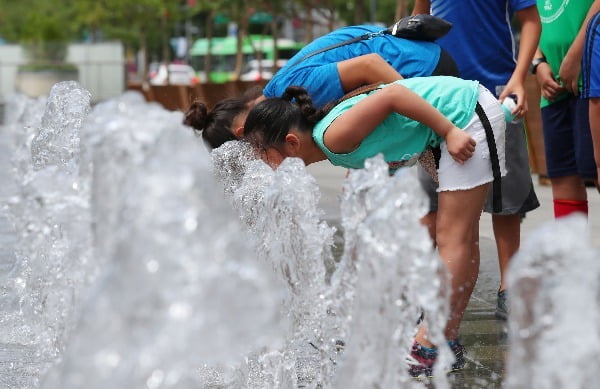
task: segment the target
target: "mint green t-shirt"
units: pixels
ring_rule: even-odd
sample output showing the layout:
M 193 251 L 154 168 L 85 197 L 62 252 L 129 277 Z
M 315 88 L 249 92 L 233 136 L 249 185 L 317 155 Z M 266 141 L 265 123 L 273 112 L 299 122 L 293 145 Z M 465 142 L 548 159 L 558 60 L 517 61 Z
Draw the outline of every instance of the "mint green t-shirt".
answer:
M 537 0 L 537 6 L 540 16 L 542 24 L 542 30 L 540 38 L 539 46 L 547 61 L 554 75 L 558 76 L 561 64 L 567 52 L 577 35 L 594 0 Z M 541 108 L 552 103 L 543 97 L 541 99 Z M 568 96 L 568 92 L 553 100 L 554 103 L 561 100 Z M 581 76 L 579 82 L 579 89 L 581 89 Z
M 348 168 L 363 168 L 365 160 L 381 153 L 392 169 L 405 165 L 410 165 L 415 163 L 422 152 L 426 150 L 429 146 L 438 147 L 443 139 L 431 129 L 417 121 L 396 113 L 391 114 L 366 137 L 357 149 L 349 153 L 339 154 L 331 152 L 324 144 L 324 134 L 334 120 L 361 100 L 378 90 L 352 97 L 338 104 L 314 127 L 312 136 L 315 141 L 324 152 L 332 164 Z M 449 119 L 457 128 L 464 128 L 473 116 L 479 94 L 477 81 L 463 80 L 459 78 L 443 76 L 418 77 L 396 81 L 422 97 Z

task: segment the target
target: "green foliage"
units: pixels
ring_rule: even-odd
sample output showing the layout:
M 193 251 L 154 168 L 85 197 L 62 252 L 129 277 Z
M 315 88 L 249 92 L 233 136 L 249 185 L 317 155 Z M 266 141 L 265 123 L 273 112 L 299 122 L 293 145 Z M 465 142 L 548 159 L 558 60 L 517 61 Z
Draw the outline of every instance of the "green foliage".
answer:
M 0 0 L 0 37 L 9 42 L 24 44 L 33 59 L 37 61 L 42 58 L 52 61 L 65 54 L 65 50 L 59 48 L 60 44 L 81 39 L 84 34 L 93 35 L 101 30 L 103 38 L 122 40 L 128 47 L 139 48 L 141 35 L 146 36 L 152 47 L 160 47 L 160 29 L 165 26 L 171 33 L 173 24 L 180 19 L 182 0 Z
M 272 15 L 279 21 L 296 17 L 307 9 L 322 8 L 335 10 L 336 21 L 344 24 L 367 23 L 371 21 L 370 10 L 375 6 L 377 23 L 391 24 L 394 20 L 397 6 L 403 3 L 407 13 L 412 10 L 414 0 L 219 0 L 197 0 L 191 3 L 186 0 L 0 0 L 0 37 L 9 42 L 25 44 L 33 58 L 41 58 L 55 62 L 63 55 L 65 43 L 86 37 L 93 40 L 97 38 L 121 40 L 125 46 L 134 50 L 143 49 L 149 53 L 149 57 L 161 58 L 164 53 L 165 38 L 171 37 L 183 20 L 193 20 L 200 31 L 199 36 L 203 34 L 210 15 L 221 15 L 232 21 L 241 21 L 254 14 L 262 12 Z M 226 23 L 213 26 L 214 35 L 226 34 Z M 249 30 L 258 33 L 257 29 L 271 28 L 249 24 Z
M 31 62 L 46 65 L 62 62 L 66 54 L 66 48 L 67 42 L 76 37 L 76 25 L 72 22 L 74 18 L 74 11 L 67 0 L 55 0 L 51 1 L 41 0 L 22 0 L 18 1 L 0 0 L 0 36 L 10 42 L 21 43 L 25 48 Z
M 338 20 L 342 20 L 346 24 L 368 23 L 372 22 L 371 13 L 372 5 L 375 9 L 375 22 L 390 26 L 394 21 L 398 6 L 404 5 L 404 11 L 405 15 L 410 14 L 414 6 L 414 0 L 358 0 L 354 1 L 340 0 L 335 0 L 334 5 L 335 9 L 339 16 Z M 364 12 L 362 14 L 359 8 L 361 4 Z
M 111 11 L 101 17 L 103 35 L 109 39 L 117 39 L 121 41 L 128 47 L 138 50 L 145 43 L 145 49 L 159 57 L 163 42 L 162 34 L 172 34 L 174 25 L 182 20 L 183 16 L 182 0 L 103 0 L 104 8 Z M 79 0 L 83 1 L 94 1 L 92 0 Z
M 78 70 L 77 66 L 71 64 L 65 63 L 27 63 L 29 64 L 20 65 L 19 68 L 20 71 L 24 71 L 41 72 L 45 71 L 60 72 L 73 72 Z
M 0 35 L 8 41 L 18 42 L 63 41 L 67 41 L 75 37 L 77 26 L 73 23 L 74 17 L 74 13 L 69 0 L 21 0 L 17 1 L 11 0 L 0 0 Z

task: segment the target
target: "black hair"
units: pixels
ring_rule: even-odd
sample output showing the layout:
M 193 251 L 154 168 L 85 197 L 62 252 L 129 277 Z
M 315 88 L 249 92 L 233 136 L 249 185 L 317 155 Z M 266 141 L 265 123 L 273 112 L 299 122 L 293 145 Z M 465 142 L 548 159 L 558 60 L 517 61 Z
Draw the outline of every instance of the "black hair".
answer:
M 307 91 L 302 87 L 298 86 L 287 87 L 281 98 L 269 98 L 256 105 L 249 113 L 244 126 L 244 137 L 254 144 L 259 144 L 263 147 L 275 147 L 284 143 L 286 136 L 292 128 L 305 132 L 312 131 L 313 127 L 324 115 L 322 112 L 315 109 L 309 96 Z
M 261 95 L 263 90 L 259 87 L 247 89 L 241 98 L 231 98 L 225 99 L 217 103 L 213 109 L 209 111 L 207 105 L 199 100 L 193 102 L 185 114 L 183 124 L 190 126 L 197 135 L 201 135 L 206 144 L 211 148 L 217 148 L 227 141 L 236 140 L 232 126 L 235 117 L 249 108 L 249 103 Z
M 256 105 L 247 116 L 244 128 L 244 137 L 255 145 L 259 145 L 265 148 L 276 147 L 284 143 L 286 136 L 293 127 L 302 132 L 312 131 L 315 124 L 319 121 L 340 102 L 356 95 L 369 92 L 379 88 L 381 83 L 361 86 L 339 99 L 331 102 L 316 110 L 308 93 L 303 87 L 293 86 L 287 87 L 283 95 L 279 98 L 269 98 Z

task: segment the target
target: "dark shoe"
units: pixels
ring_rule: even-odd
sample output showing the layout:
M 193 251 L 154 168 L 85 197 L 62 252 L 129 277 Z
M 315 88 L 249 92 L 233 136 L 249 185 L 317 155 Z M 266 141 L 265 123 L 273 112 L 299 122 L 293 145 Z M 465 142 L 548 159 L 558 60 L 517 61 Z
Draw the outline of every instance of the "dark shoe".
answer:
M 503 320 L 507 320 L 509 312 L 509 308 L 507 299 L 506 290 L 503 290 L 498 292 L 497 297 L 497 305 L 495 313 L 495 317 L 498 319 Z
M 451 371 L 455 371 L 463 369 L 465 364 L 465 354 L 466 352 L 464 346 L 456 340 L 448 343 L 450 347 L 455 356 L 455 361 L 451 367 Z
M 425 350 L 419 343 L 415 341 L 408 359 L 409 369 L 409 374 L 413 377 L 419 377 L 423 376 L 430 377 L 432 376 L 433 367 L 437 358 L 437 349 Z M 450 368 L 449 372 L 457 371 L 463 368 L 465 364 L 465 347 L 456 340 L 448 343 L 455 356 L 455 361 Z

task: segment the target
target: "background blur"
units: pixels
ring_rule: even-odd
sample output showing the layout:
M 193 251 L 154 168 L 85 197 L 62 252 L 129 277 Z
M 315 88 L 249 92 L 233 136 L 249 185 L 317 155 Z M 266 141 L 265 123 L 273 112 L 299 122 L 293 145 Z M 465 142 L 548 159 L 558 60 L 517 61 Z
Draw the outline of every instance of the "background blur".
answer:
M 22 73 L 36 71 L 75 71 L 79 82 L 91 92 L 95 101 L 116 96 L 130 86 L 134 88 L 147 82 L 153 85 L 211 83 L 225 83 L 231 81 L 259 81 L 268 79 L 297 51 L 313 39 L 343 25 L 369 23 L 387 25 L 412 11 L 414 0 L 267 0 L 0 0 L 0 105 L 17 89 L 23 92 L 26 88 Z

